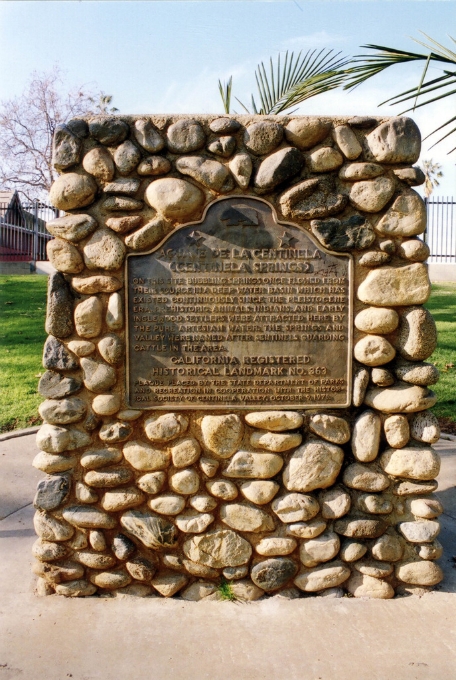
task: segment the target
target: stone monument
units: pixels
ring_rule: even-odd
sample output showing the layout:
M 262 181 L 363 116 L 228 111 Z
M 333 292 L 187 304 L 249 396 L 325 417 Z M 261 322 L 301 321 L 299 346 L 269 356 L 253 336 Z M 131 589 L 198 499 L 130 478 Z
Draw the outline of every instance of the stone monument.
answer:
M 43 365 L 46 370 L 40 381 L 42 426 L 34 466 L 48 475 L 37 486 L 34 554 L 39 593 L 81 597 L 97 594 L 180 595 L 189 601 L 227 596 L 251 601 L 270 593 L 295 598 L 302 594 L 387 598 L 401 592 L 429 589 L 441 580 L 438 516 L 443 510 L 434 495 L 440 459 L 432 447 L 440 435 L 430 386 L 439 379 L 435 366 L 425 362 L 436 346 L 435 323 L 423 305 L 431 292 L 425 263 L 429 249 L 418 236 L 426 229 L 425 203 L 412 188 L 425 180 L 416 163 L 420 152 L 420 133 L 409 118 L 269 116 L 186 116 L 150 115 L 77 118 L 58 128 L 54 140 L 54 165 L 60 174 L 51 189 L 51 201 L 66 214 L 50 222 L 49 259 L 58 272 L 50 276 Z

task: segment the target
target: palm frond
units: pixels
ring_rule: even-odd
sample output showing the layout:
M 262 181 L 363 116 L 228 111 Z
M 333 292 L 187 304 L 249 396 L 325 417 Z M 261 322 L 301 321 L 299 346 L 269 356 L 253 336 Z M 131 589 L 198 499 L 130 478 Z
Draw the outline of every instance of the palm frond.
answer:
M 222 83 L 219 79 L 218 83 L 219 91 L 222 101 L 225 113 L 229 114 L 231 105 L 232 83 L 232 77 L 231 75 L 227 83 Z

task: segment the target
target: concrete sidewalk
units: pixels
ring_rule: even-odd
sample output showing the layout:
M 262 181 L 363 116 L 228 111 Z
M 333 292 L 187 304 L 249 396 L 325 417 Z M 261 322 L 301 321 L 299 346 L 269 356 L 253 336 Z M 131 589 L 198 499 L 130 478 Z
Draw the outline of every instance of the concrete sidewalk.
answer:
M 440 562 L 446 578 L 435 591 L 420 598 L 412 596 L 387 601 L 315 598 L 288 601 L 273 597 L 254 603 L 207 602 L 195 603 L 157 598 L 67 599 L 56 596 L 38 598 L 33 595 L 31 546 L 35 539 L 32 523 L 33 509 L 31 503 L 36 483 L 43 475 L 29 466 L 36 449 L 33 435 L 0 442 L 1 495 L 0 512 L 0 680 L 199 680 L 452 680 L 456 675 L 456 571 L 452 557 L 456 552 L 456 443 L 440 441 L 436 446 L 442 456 L 439 496 L 445 507 L 439 539 L 446 550 Z

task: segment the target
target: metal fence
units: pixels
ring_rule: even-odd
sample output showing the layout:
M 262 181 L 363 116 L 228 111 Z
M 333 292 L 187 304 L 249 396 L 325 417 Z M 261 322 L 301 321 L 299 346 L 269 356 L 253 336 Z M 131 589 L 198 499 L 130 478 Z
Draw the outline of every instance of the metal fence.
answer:
M 427 227 L 424 238 L 430 249 L 429 263 L 456 264 L 456 200 L 452 197 L 432 197 L 425 200 L 427 211 Z
M 0 204 L 0 261 L 6 262 L 35 261 L 47 261 L 46 244 L 52 237 L 46 230 L 46 223 L 59 215 L 59 211 L 39 201 L 31 203 L 23 203 L 18 206 L 10 203 Z

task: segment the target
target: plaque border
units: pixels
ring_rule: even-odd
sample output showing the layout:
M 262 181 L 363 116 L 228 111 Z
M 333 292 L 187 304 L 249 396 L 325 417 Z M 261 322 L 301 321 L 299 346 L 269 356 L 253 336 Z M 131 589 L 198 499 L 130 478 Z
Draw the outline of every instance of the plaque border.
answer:
M 232 194 L 215 199 L 206 205 L 200 220 L 183 223 L 171 231 L 152 248 L 148 251 L 128 253 L 125 259 L 124 270 L 125 314 L 126 321 L 125 332 L 126 351 L 125 392 L 126 408 L 142 411 L 158 410 L 163 411 L 242 411 L 295 410 L 299 411 L 321 409 L 346 409 L 352 406 L 353 345 L 354 272 L 354 260 L 352 254 L 343 252 L 331 251 L 318 242 L 313 234 L 297 223 L 279 219 L 275 206 L 265 199 L 249 194 Z M 310 404 L 293 404 L 279 405 L 275 404 L 255 405 L 224 404 L 220 405 L 192 404 L 179 406 L 168 404 L 139 407 L 130 403 L 129 377 L 130 373 L 129 346 L 130 342 L 129 333 L 130 328 L 129 319 L 129 291 L 128 266 L 130 258 L 152 254 L 160 249 L 167 240 L 177 232 L 182 229 L 202 224 L 206 217 L 207 213 L 212 206 L 228 199 L 236 199 L 245 200 L 250 199 L 264 203 L 271 209 L 276 223 L 291 226 L 303 231 L 319 250 L 333 256 L 348 258 L 348 315 L 349 321 L 347 349 L 347 401 L 342 404 L 326 404 L 322 403 Z

